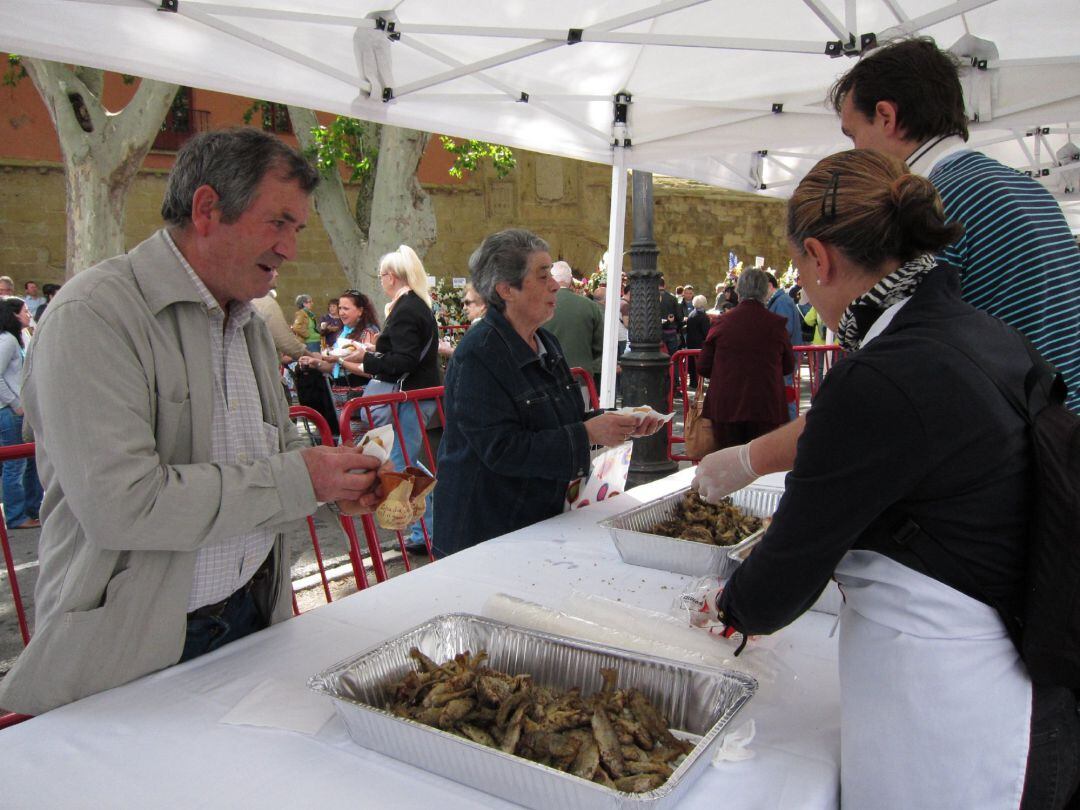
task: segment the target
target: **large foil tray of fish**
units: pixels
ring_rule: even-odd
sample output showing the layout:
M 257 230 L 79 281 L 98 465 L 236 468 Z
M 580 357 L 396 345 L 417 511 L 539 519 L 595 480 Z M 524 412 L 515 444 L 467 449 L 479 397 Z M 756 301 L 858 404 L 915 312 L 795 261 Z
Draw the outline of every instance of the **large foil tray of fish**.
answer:
M 691 665 L 527 629 L 469 614 L 446 614 L 433 619 L 312 676 L 308 687 L 333 699 L 336 710 L 354 741 L 359 745 L 505 799 L 534 808 L 666 808 L 674 805 L 709 763 L 720 734 L 758 688 L 755 679 L 735 671 Z M 414 648 L 438 663 L 465 652 L 487 651 L 486 667 L 511 675 L 530 675 L 534 684 L 561 689 L 580 687 L 583 696 L 599 691 L 603 685 L 602 669 L 615 668 L 619 685 L 637 688 L 668 720 L 674 736 L 697 742 L 662 785 L 643 793 L 624 792 L 397 715 L 389 709 L 395 699 L 394 686 L 417 667 L 409 652 Z
M 600 526 L 608 529 L 623 561 L 630 564 L 695 576 L 715 575 L 725 579 L 730 575 L 764 534 L 764 529 L 751 533 L 732 545 L 722 546 L 654 534 L 649 530 L 672 516 L 690 488 L 686 487 L 674 493 L 638 506 L 600 522 Z M 783 489 L 760 486 L 750 486 L 732 493 L 730 497 L 734 506 L 755 517 L 769 518 L 775 511 L 783 494 Z

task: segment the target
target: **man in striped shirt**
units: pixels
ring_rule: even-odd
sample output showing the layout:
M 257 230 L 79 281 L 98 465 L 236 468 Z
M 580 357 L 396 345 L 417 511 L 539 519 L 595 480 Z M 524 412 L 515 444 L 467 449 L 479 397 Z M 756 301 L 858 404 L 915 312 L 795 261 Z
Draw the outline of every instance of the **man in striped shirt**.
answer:
M 1067 406 L 1080 414 L 1080 271 L 1080 252 L 1058 203 L 1038 182 L 966 146 L 968 128 L 957 60 L 927 39 L 909 39 L 875 49 L 839 79 L 830 91 L 830 99 L 840 116 L 842 129 L 857 148 L 876 149 L 904 160 L 914 172 L 928 177 L 940 194 L 946 214 L 963 225 L 965 234 L 940 256 L 960 271 L 963 298 L 1023 332 L 1041 354 L 1061 372 L 1069 389 Z M 714 499 L 746 486 L 762 474 L 790 470 L 806 417 L 802 417 L 746 445 L 723 449 L 702 459 L 695 480 Z
M 1023 332 L 1044 357 L 1062 373 L 1069 389 L 1068 407 L 1080 414 L 1080 299 L 1075 292 L 1080 285 L 1080 254 L 1060 207 L 1046 189 L 1031 178 L 967 147 L 968 129 L 957 61 L 927 38 L 896 42 L 872 52 L 836 82 L 829 97 L 841 118 L 842 130 L 858 148 L 876 149 L 904 160 L 913 172 L 928 177 L 940 194 L 947 217 L 964 225 L 964 235 L 940 256 L 960 271 L 963 298 Z

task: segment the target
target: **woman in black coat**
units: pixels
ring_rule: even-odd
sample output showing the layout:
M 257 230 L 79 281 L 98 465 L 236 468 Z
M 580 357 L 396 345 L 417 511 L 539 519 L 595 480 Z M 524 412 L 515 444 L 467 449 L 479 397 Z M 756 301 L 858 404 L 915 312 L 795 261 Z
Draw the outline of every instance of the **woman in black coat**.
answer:
M 685 341 L 687 349 L 701 349 L 711 325 L 709 318 L 704 311 L 708 301 L 704 295 L 694 295 L 692 300 L 693 308 L 692 312 L 688 315 L 685 326 Z M 689 385 L 694 388 L 697 383 L 697 377 L 695 363 L 695 359 L 691 357 L 688 362 Z
M 833 577 L 846 597 L 840 614 L 841 790 L 845 806 L 883 808 L 934 807 L 997 808 L 1062 807 L 1077 787 L 1076 752 L 1080 743 L 1076 696 L 1065 687 L 1033 683 L 990 598 L 1022 616 L 1032 508 L 1032 453 L 1027 425 L 998 387 L 1025 402 L 1025 381 L 1034 364 L 1018 332 L 961 300 L 959 273 L 934 257 L 962 231 L 957 223 L 947 221 L 934 186 L 886 153 L 856 149 L 823 159 L 802 179 L 788 205 L 788 235 L 792 256 L 811 302 L 847 352 L 825 378 L 798 441 L 797 457 L 771 525 L 752 555 L 732 574 L 715 604 L 718 621 L 745 634 L 772 633 L 806 611 Z M 707 463 L 694 479 L 698 491 L 714 499 Z
M 373 346 L 368 344 L 347 360 L 362 363 L 363 371 L 373 377 L 365 389 L 365 396 L 401 390 L 407 391 L 441 386 L 437 347 L 438 333 L 427 285 L 427 274 L 418 256 L 409 246 L 401 245 L 398 250 L 385 255 L 380 261 L 379 278 L 384 291 L 391 301 L 389 314 Z M 398 411 L 401 436 L 412 464 L 428 464 L 423 449 L 423 433 L 416 418 L 415 409 L 410 405 Z M 415 553 L 428 553 L 421 522 L 414 523 L 406 550 Z M 389 406 L 373 410 L 372 417 L 376 424 L 391 423 Z M 404 469 L 405 465 L 399 442 L 395 442 L 391 458 L 398 470 Z M 430 538 L 433 531 L 430 494 L 423 522 Z M 420 405 L 425 419 L 430 419 L 436 407 L 434 400 L 427 400 Z

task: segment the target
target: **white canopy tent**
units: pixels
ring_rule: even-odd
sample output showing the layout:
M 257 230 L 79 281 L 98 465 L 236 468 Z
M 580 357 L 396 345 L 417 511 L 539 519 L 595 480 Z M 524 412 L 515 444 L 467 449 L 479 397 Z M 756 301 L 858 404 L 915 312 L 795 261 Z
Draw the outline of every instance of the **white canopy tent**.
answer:
M 975 147 L 1035 176 L 1057 195 L 1075 231 L 1080 227 L 1080 11 L 1076 0 L 765 0 L 747 4 L 714 0 L 468 0 L 400 0 L 389 9 L 361 0 L 0 0 L 0 50 L 97 67 L 462 137 L 613 165 L 610 256 L 622 256 L 626 169 L 641 169 L 758 193 L 786 196 L 816 159 L 848 146 L 824 100 L 826 89 L 867 43 L 919 32 L 955 49 L 972 66 L 965 79 Z M 615 342 L 608 340 L 601 394 L 607 405 L 613 400 Z M 608 335 L 614 338 L 618 278 L 608 284 Z M 608 268 L 618 277 L 620 261 Z

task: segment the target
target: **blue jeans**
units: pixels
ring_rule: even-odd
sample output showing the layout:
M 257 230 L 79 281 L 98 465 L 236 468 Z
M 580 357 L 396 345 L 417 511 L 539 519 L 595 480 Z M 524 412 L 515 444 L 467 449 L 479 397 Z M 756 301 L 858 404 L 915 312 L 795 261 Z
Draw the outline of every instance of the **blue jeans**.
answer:
M 788 421 L 794 421 L 797 417 L 797 404 L 791 401 L 787 406 L 789 417 Z M 793 386 L 794 382 L 793 379 L 793 375 L 784 375 L 783 380 L 785 386 Z
M 421 465 L 426 469 L 431 467 L 423 443 L 423 433 L 416 417 L 415 406 L 411 403 L 400 403 L 395 405 L 401 432 L 400 441 L 396 439 L 391 452 L 391 459 L 397 471 L 404 470 L 406 465 L 401 445 L 405 445 L 411 465 Z M 372 426 L 381 426 L 392 422 L 388 405 L 371 408 Z M 397 390 L 397 386 L 374 379 L 365 388 L 365 395 L 382 394 Z M 426 506 L 423 519 L 430 538 L 434 539 L 433 500 L 430 494 L 426 497 Z M 416 545 L 423 545 L 425 541 L 420 521 L 416 521 L 411 527 L 407 542 Z M 420 402 L 420 408 L 426 423 L 434 412 L 436 405 L 434 401 Z
M 3 462 L 2 479 L 4 516 L 7 528 L 16 528 L 27 521 L 38 517 L 42 495 L 41 487 L 36 471 L 36 466 L 33 459 L 20 459 Z M 22 434 L 23 417 L 17 414 L 9 407 L 1 407 L 0 412 L 0 446 L 10 446 L 23 443 Z
M 269 624 L 258 608 L 252 590 L 246 590 L 241 594 L 231 597 L 223 612 L 218 616 L 188 618 L 184 649 L 179 663 L 201 656 L 229 643 L 266 628 Z

